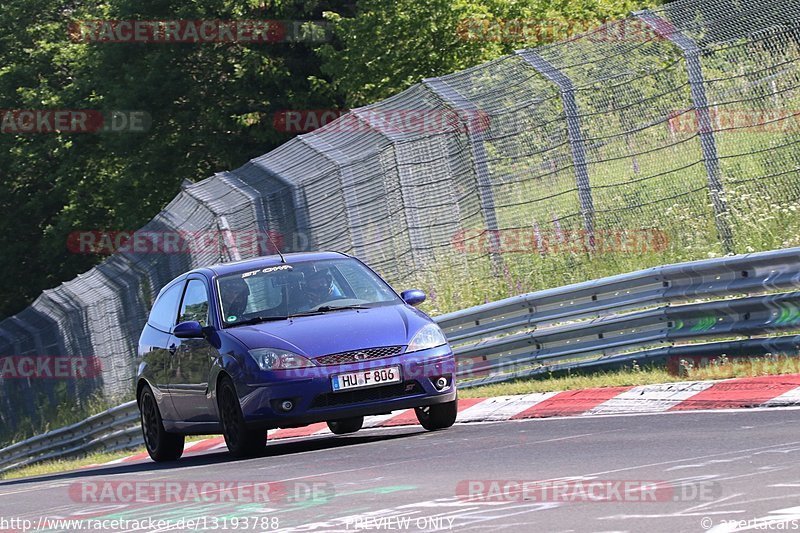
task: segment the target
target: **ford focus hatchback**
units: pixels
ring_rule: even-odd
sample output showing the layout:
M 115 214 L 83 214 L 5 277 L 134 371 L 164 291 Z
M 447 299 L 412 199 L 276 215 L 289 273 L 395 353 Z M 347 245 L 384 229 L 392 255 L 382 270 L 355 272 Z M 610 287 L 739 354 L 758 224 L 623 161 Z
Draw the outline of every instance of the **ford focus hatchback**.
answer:
M 398 293 L 359 260 L 339 253 L 307 253 L 265 257 L 194 270 L 173 280 L 160 291 L 140 338 L 136 393 L 145 443 L 149 454 L 155 461 L 176 460 L 182 454 L 185 435 L 222 433 L 230 453 L 237 457 L 257 454 L 265 447 L 267 429 L 303 426 L 324 421 L 335 435 L 359 431 L 366 415 L 387 414 L 394 410 L 414 408 L 420 424 L 428 430 L 446 429 L 454 423 L 457 412 L 454 356 L 440 328 L 426 315 L 413 307 L 423 302 L 426 294 L 416 289 Z

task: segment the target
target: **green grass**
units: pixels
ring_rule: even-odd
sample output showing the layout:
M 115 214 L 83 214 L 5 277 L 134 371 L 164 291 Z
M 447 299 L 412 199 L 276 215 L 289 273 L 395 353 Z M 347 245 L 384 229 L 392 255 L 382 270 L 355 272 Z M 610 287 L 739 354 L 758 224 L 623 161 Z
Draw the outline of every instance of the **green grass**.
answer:
M 603 54 L 602 44 L 577 40 L 560 52 L 566 64 L 583 64 L 583 54 L 604 58 L 599 67 L 607 71 L 638 72 L 635 77 L 612 78 L 607 87 L 596 85 L 594 68 L 568 68 L 575 81 L 587 150 L 589 182 L 592 190 L 595 229 L 608 236 L 646 228 L 666 236 L 666 246 L 644 249 L 622 245 L 599 251 L 578 251 L 567 245 L 538 249 L 523 242 L 522 251 L 502 253 L 502 265 L 496 270 L 487 251 L 459 251 L 454 241 L 459 230 L 478 231 L 487 228 L 477 181 L 469 169 L 473 165 L 465 138 L 439 146 L 426 137 L 409 144 L 396 154 L 415 176 L 398 180 L 388 205 L 411 206 L 387 219 L 379 209 L 362 229 L 364 241 L 380 243 L 366 248 L 362 257 L 369 263 L 392 264 L 394 274 L 382 273 L 399 289 L 418 287 L 429 293 L 422 309 L 433 316 L 516 295 L 663 265 L 724 256 L 697 132 L 668 128 L 664 117 L 692 106 L 685 66 L 674 48 L 641 46 L 622 54 Z M 484 141 L 498 227 L 537 232 L 557 241 L 583 227 L 571 153 L 564 131 L 562 103 L 552 85 L 540 76 L 520 76 L 512 61 L 493 63 L 474 87 L 483 95 L 490 85 L 493 121 Z M 720 176 L 728 211 L 717 218 L 732 229 L 735 254 L 800 246 L 800 185 L 797 156 L 800 134 L 791 121 L 785 129 L 744 128 L 726 131 L 726 124 L 715 124 Z M 750 109 L 757 118 L 761 111 L 798 110 L 800 98 L 794 85 L 800 73 L 800 50 L 791 38 L 780 47 L 766 34 L 759 40 L 726 43 L 702 60 L 714 113 Z M 121 399 L 75 401 L 74 392 L 63 389 L 47 395 L 41 392 L 26 400 L 41 408 L 33 417 L 14 418 L 12 423 L 0 424 L 0 447 L 79 420 L 119 403 Z M 518 97 L 522 94 L 554 94 L 536 103 L 532 113 L 520 112 Z M 417 237 L 404 230 L 403 216 Z M 619 45 L 611 42 L 607 48 L 612 53 Z M 439 150 L 442 157 L 427 156 Z
M 459 252 L 444 248 L 433 260 L 429 268 L 421 268 L 410 278 L 395 283 L 404 288 L 414 286 L 425 290 L 429 296 L 422 309 L 433 316 L 517 295 L 664 265 L 724 256 L 722 245 L 716 236 L 713 218 L 702 216 L 689 204 L 677 202 L 664 208 L 662 220 L 658 224 L 630 221 L 628 226 L 604 226 L 608 236 L 626 229 L 651 228 L 666 236 L 667 245 L 661 249 L 639 250 L 623 247 L 603 253 L 591 253 L 566 245 L 540 253 L 536 251 L 503 253 L 501 270 L 494 271 L 487 251 Z M 800 199 L 790 200 L 779 198 L 769 191 L 750 192 L 746 185 L 731 187 L 727 192 L 729 212 L 726 218 L 733 231 L 736 254 L 800 246 Z M 551 222 L 540 230 L 554 236 L 555 231 Z
M 603 387 L 632 386 L 682 381 L 724 379 L 728 378 L 800 373 L 800 358 L 780 356 L 732 360 L 722 356 L 707 367 L 697 368 L 685 364 L 682 368 L 683 376 L 670 375 L 664 368 L 635 368 L 611 372 L 603 372 L 587 375 L 576 375 L 554 378 L 522 380 L 459 390 L 459 398 L 474 398 Z M 0 475 L 0 479 L 15 479 L 71 471 L 88 465 L 99 464 L 144 452 L 144 447 L 124 451 L 95 453 L 77 458 L 44 462 L 22 468 Z M 185 439 L 189 442 L 205 439 L 209 436 L 192 436 Z
M 733 360 L 723 356 L 707 367 L 694 368 L 689 365 L 682 366 L 682 376 L 671 375 L 664 368 L 637 368 L 590 374 L 538 379 L 518 380 L 472 388 L 459 389 L 459 398 L 477 398 L 590 388 L 624 386 L 634 386 L 683 381 L 724 379 L 738 377 L 750 377 L 766 375 L 793 374 L 800 373 L 800 357 L 774 357 L 739 359 Z
M 456 232 L 486 229 L 476 182 L 455 171 L 458 162 L 470 165 L 468 150 L 448 154 L 454 165 L 441 177 L 441 159 L 413 163 L 420 180 L 409 191 L 433 175 L 442 185 L 425 186 L 416 202 L 429 195 L 437 206 L 445 195 L 453 201 L 443 207 L 427 210 L 413 224 L 421 242 L 428 241 L 435 251 L 416 250 L 406 253 L 412 241 L 404 231 L 382 233 L 383 218 L 363 230 L 366 242 L 382 242 L 363 257 L 368 262 L 392 263 L 396 274 L 382 273 L 400 289 L 419 287 L 429 294 L 421 309 L 434 316 L 517 295 L 662 265 L 724 256 L 716 222 L 722 221 L 731 228 L 735 254 L 800 246 L 800 187 L 797 158 L 800 134 L 793 126 L 783 131 L 748 129 L 715 132 L 727 212 L 715 219 L 700 142 L 692 131 L 672 131 L 659 121 L 667 112 L 685 109 L 691 104 L 684 65 L 676 56 L 663 57 L 664 49 L 644 48 L 619 57 L 621 67 L 650 65 L 637 80 L 618 81 L 623 89 L 579 90 L 584 134 L 589 140 L 588 169 L 594 204 L 594 228 L 602 235 L 624 235 L 629 230 L 653 230 L 666 237 L 666 245 L 644 249 L 624 244 L 590 252 L 564 242 L 542 250 L 523 242 L 516 251 L 504 252 L 498 269 L 485 250 L 458 250 Z M 538 232 L 555 243 L 583 228 L 570 150 L 564 139 L 560 99 L 544 99 L 533 116 L 522 113 L 497 118 L 485 143 L 499 228 Z M 759 74 L 709 84 L 720 101 L 740 100 L 744 103 L 719 106 L 730 111 L 797 110 L 800 100 L 792 86 L 800 71 L 800 51 L 791 40 L 778 55 L 773 45 L 734 43 L 703 60 L 707 80 L 723 80 L 744 71 Z M 0 446 L 77 421 L 119 403 L 121 399 L 75 402 L 69 390 L 55 391 L 56 401 L 42 394 L 29 399 L 31 404 L 51 407 L 0 428 Z M 635 385 L 680 379 L 656 370 L 502 384 L 488 389 L 465 389 L 462 395 L 506 394 L 600 386 Z M 692 377 L 698 379 L 747 375 L 756 367 L 735 365 Z M 498 90 L 491 98 L 506 98 L 510 110 L 517 104 L 515 91 Z M 543 86 L 540 77 L 529 77 L 529 94 L 540 94 Z M 564 53 L 581 54 L 583 45 L 596 49 L 597 43 L 576 43 Z M 782 72 L 767 87 L 759 76 Z M 595 97 L 619 91 L 620 101 Z M 569 74 L 581 76 L 577 68 Z
M 142 447 L 140 448 L 115 452 L 102 452 L 90 454 L 82 457 L 70 459 L 48 461 L 31 465 L 0 474 L 0 479 L 6 480 L 31 477 L 35 476 L 65 472 L 78 469 L 87 465 L 100 464 L 143 452 L 146 450 Z
M 52 394 L 57 398 L 63 399 L 54 405 L 44 393 L 39 393 L 39 397 L 33 399 L 36 405 L 41 406 L 35 416 L 22 416 L 14 426 L 0 427 L 0 448 L 4 447 L 40 434 L 83 421 L 90 416 L 104 411 L 123 403 L 127 398 L 109 400 L 104 398 L 100 392 L 76 402 L 71 396 L 64 382 Z
M 71 471 L 89 465 L 101 464 L 133 455 L 143 453 L 147 450 L 142 446 L 128 450 L 124 450 L 113 452 L 98 452 L 74 458 L 58 460 L 46 461 L 21 468 L 1 474 L 0 479 L 15 479 Z M 211 438 L 207 435 L 199 436 L 186 436 L 187 443 Z
M 719 104 L 712 113 L 722 121 L 714 125 L 724 208 L 716 217 L 698 133 L 685 125 L 671 129 L 662 121 L 665 112 L 686 110 L 691 102 L 683 61 L 661 63 L 663 50 L 641 49 L 642 57 L 621 56 L 628 66 L 663 65 L 635 80 L 619 81 L 626 96 L 617 103 L 597 98 L 598 91 L 580 91 L 584 135 L 591 139 L 587 170 L 591 188 L 596 238 L 612 246 L 590 252 L 569 244 L 584 227 L 569 147 L 552 130 L 551 121 L 559 121 L 562 113 L 558 100 L 548 100 L 531 116 L 521 114 L 511 121 L 499 118 L 486 142 L 497 226 L 514 242 L 503 250 L 500 271 L 494 271 L 487 247 L 478 245 L 476 235 L 487 228 L 485 217 L 473 207 L 481 204 L 480 189 L 456 176 L 448 185 L 457 204 L 454 214 L 442 212 L 440 223 L 452 219 L 451 242 L 443 241 L 439 225 L 430 230 L 430 241 L 438 246 L 424 264 L 413 264 L 415 274 L 393 281 L 404 288 L 415 284 L 431 295 L 422 310 L 436 315 L 519 294 L 669 264 L 719 257 L 727 254 L 717 227 L 730 227 L 733 252 L 739 254 L 800 246 L 800 184 L 796 154 L 800 141 L 795 119 L 778 121 L 768 128 L 736 126 L 724 121 L 734 113 L 751 117 L 754 122 L 773 120 L 768 113 L 778 110 L 796 110 L 800 102 L 796 89 L 783 86 L 800 73 L 800 49 L 791 41 L 779 53 L 763 43 L 746 46 L 737 42 L 718 52 L 720 59 L 704 58 L 708 79 L 721 80 L 747 70 L 764 74 L 786 70 L 777 82 L 753 84 L 743 78 L 714 82 L 715 89 L 738 97 L 715 95 L 722 101 L 741 99 L 741 104 Z M 615 244 L 610 237 L 644 229 L 666 238 L 666 246 L 635 247 Z M 623 105 L 656 96 L 659 109 Z M 458 248 L 458 230 L 466 231 L 473 249 Z M 517 228 L 532 242 L 517 243 L 514 232 Z M 530 79 L 532 95 L 541 91 L 537 79 Z M 561 244 L 541 249 L 542 237 Z M 694 120 L 691 112 L 680 120 Z M 578 68 L 570 74 L 581 76 Z

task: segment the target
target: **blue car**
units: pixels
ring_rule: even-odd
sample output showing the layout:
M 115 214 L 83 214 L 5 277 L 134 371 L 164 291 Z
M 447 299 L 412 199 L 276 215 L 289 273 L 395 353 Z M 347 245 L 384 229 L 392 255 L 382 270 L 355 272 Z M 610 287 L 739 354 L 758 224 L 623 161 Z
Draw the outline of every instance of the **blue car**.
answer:
M 414 289 L 399 294 L 361 261 L 340 253 L 323 252 L 264 257 L 193 270 L 176 278 L 160 291 L 140 338 L 136 393 L 147 451 L 154 461 L 177 460 L 182 454 L 185 435 L 223 434 L 230 453 L 237 457 L 256 455 L 265 448 L 267 429 L 297 427 L 324 421 L 335 435 L 358 432 L 366 415 L 387 414 L 395 410 L 413 408 L 421 425 L 428 430 L 445 429 L 455 422 L 457 411 L 454 356 L 440 328 L 426 315 L 413 307 L 425 301 L 425 293 Z

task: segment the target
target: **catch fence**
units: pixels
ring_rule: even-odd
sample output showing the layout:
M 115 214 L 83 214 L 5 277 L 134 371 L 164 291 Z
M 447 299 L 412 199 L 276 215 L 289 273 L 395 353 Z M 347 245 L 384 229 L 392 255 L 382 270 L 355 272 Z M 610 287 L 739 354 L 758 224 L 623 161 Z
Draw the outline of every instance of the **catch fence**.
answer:
M 193 267 L 271 252 L 272 245 L 258 239 L 242 242 L 242 235 L 267 234 L 285 251 L 338 250 L 362 258 L 400 289 L 414 285 L 428 291 L 433 313 L 547 287 L 691 259 L 792 246 L 798 238 L 800 78 L 800 5 L 792 1 L 679 0 L 555 43 L 521 51 L 458 73 L 422 81 L 392 98 L 352 111 L 322 128 L 296 138 L 237 169 L 184 185 L 179 195 L 139 233 L 151 246 L 117 252 L 93 269 L 43 294 L 26 310 L 0 322 L 0 356 L 76 355 L 100 359 L 103 373 L 86 380 L 0 379 L 0 424 L 17 429 L 68 398 L 80 404 L 99 391 L 113 401 L 131 393 L 138 336 L 155 293 L 172 278 Z M 187 246 L 174 253 L 152 241 L 177 234 L 183 244 L 199 233 L 219 236 L 219 246 Z M 410 117 L 457 117 L 421 128 Z M 633 21 L 653 31 L 627 32 Z

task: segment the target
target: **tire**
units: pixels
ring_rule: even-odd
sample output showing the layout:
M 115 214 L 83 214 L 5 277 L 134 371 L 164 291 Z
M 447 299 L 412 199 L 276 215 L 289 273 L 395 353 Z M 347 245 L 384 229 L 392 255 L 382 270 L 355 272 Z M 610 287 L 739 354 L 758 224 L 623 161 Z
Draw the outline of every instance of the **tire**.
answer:
M 224 439 L 231 455 L 238 458 L 255 456 L 263 452 L 266 445 L 266 429 L 247 429 L 234 384 L 230 378 L 226 377 L 221 380 L 218 390 L 218 403 Z
M 184 447 L 185 435 L 166 432 L 163 423 L 154 394 L 149 386 L 145 386 L 142 390 L 139 398 L 140 418 L 143 436 L 148 454 L 155 462 L 175 461 L 181 457 Z
M 364 419 L 363 415 L 358 417 L 355 417 L 330 421 L 327 422 L 328 427 L 332 433 L 339 435 L 353 433 L 361 429 L 363 424 Z
M 427 430 L 431 431 L 445 429 L 451 427 L 455 422 L 457 415 L 457 399 L 450 402 L 415 408 L 416 417 L 421 425 Z

